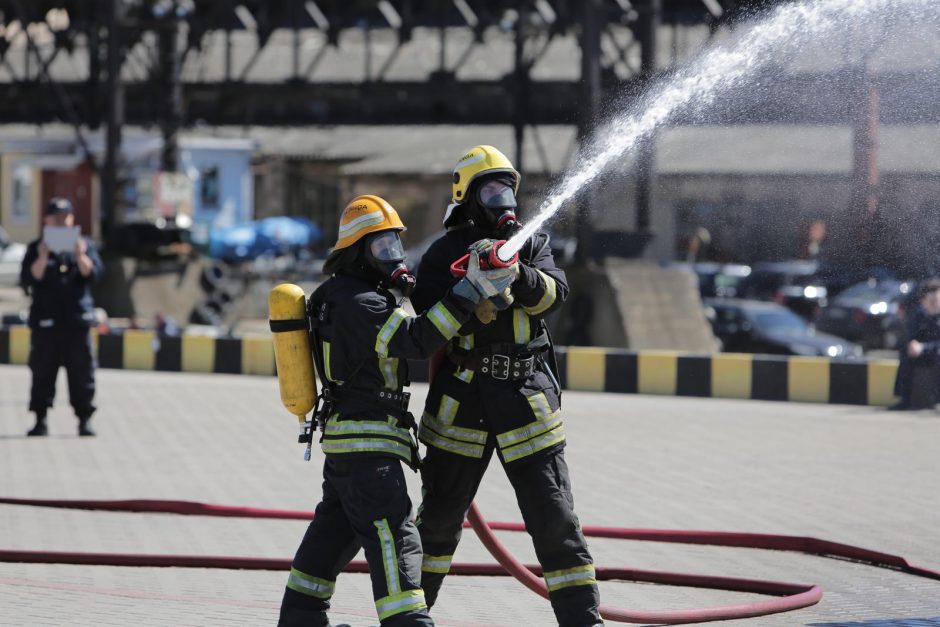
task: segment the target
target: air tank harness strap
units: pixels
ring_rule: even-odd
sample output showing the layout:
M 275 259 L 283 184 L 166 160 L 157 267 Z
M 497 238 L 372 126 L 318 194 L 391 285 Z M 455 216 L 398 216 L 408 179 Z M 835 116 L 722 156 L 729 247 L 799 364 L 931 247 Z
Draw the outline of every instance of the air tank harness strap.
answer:
M 313 419 L 321 432 L 320 442 L 322 442 L 325 432 L 325 425 L 328 418 L 332 415 L 335 403 L 335 393 L 336 385 L 326 375 L 326 370 L 321 345 L 319 330 L 326 319 L 328 314 L 328 308 L 326 304 L 316 307 L 311 299 L 307 304 L 307 327 L 310 337 L 310 345 L 315 367 L 316 375 L 320 382 L 321 392 L 318 396 L 316 406 L 314 410 Z M 312 445 L 313 436 L 311 431 L 307 440 L 308 448 Z
M 272 333 L 280 333 L 301 330 L 308 330 L 308 321 L 305 319 L 288 319 L 286 320 L 269 320 L 270 329 Z

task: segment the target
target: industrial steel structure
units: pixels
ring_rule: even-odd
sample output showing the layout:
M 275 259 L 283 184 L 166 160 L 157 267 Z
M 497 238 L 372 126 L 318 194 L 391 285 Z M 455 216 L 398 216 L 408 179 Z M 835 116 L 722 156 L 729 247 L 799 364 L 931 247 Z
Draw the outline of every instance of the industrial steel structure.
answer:
M 107 128 L 105 163 L 95 164 L 86 146 L 85 152 L 102 181 L 102 231 L 106 237 L 119 217 L 115 215 L 122 124 L 160 125 L 164 138 L 162 169 L 172 170 L 176 164 L 178 128 L 190 125 L 428 124 L 512 124 L 519 148 L 527 124 L 577 124 L 583 140 L 597 120 L 605 96 L 639 88 L 655 72 L 658 25 L 708 23 L 711 31 L 771 2 L 764 0 L 436 0 L 4 0 L 0 2 L 0 120 L 41 124 L 56 120 L 72 124 L 81 146 L 83 129 Z M 538 77 L 537 64 L 554 51 L 554 55 L 580 56 L 579 70 L 566 78 L 556 76 Z M 649 228 L 649 156 L 639 161 L 637 229 Z M 324 73 L 328 56 L 349 53 L 359 61 Z M 483 73 L 464 70 L 479 50 L 487 50 Z M 552 44 L 561 39 L 576 43 L 560 50 Z M 522 151 L 517 147 L 516 166 L 523 170 Z

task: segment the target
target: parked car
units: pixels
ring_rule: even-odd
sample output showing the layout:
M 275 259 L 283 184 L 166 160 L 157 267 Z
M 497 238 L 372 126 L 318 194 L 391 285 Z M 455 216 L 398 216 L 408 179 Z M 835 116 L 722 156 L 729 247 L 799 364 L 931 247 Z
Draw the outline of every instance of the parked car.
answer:
M 751 299 L 768 300 L 784 305 L 807 320 L 813 320 L 818 308 L 826 305 L 828 292 L 826 285 L 819 275 L 819 266 L 817 262 L 796 260 L 779 262 L 761 262 L 754 265 L 749 276 L 742 280 L 737 293 L 738 297 Z
M 726 264 L 715 262 L 699 262 L 693 263 L 677 262 L 668 264 L 668 267 L 694 273 L 698 280 L 700 294 L 702 298 L 718 297 L 731 298 L 736 297 L 742 283 L 751 273 L 751 266 L 739 264 Z
M 852 286 L 840 293 L 818 312 L 815 322 L 819 330 L 835 334 L 860 343 L 868 349 L 892 349 L 898 346 L 904 326 L 902 320 L 908 303 L 915 290 L 913 281 L 881 280 L 870 279 Z
M 843 338 L 818 332 L 804 319 L 782 305 L 772 302 L 732 299 L 706 299 L 705 304 L 708 317 L 724 351 L 735 352 L 837 357 L 842 358 L 859 358 L 863 356 L 862 347 Z
M 13 287 L 18 285 L 22 261 L 26 252 L 26 245 L 18 243 L 12 242 L 7 232 L 0 226 L 0 286 Z

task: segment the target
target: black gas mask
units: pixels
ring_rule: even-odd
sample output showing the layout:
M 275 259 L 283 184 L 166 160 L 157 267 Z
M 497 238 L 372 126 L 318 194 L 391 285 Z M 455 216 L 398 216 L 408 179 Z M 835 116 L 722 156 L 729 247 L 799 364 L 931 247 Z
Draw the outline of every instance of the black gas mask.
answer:
M 480 226 L 490 230 L 501 239 L 507 239 L 521 228 L 521 223 L 517 220 L 516 213 L 517 204 L 514 189 L 514 179 L 510 176 L 499 176 L 482 181 L 478 184 L 474 199 L 476 206 L 477 220 L 481 222 Z
M 401 241 L 397 231 L 384 231 L 379 233 L 371 235 L 366 238 L 364 253 L 366 264 L 383 286 L 390 289 L 399 289 L 404 296 L 409 296 L 415 285 L 416 279 L 409 271 L 405 263 L 405 256 Z

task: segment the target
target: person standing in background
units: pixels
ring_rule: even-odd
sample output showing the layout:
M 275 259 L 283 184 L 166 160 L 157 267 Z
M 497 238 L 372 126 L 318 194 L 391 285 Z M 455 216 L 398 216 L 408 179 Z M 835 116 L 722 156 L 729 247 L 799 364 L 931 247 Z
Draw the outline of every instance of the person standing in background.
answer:
M 894 410 L 916 409 L 914 401 L 914 369 L 918 366 L 931 368 L 933 372 L 934 388 L 927 397 L 935 404 L 940 397 L 940 373 L 938 373 L 938 354 L 940 354 L 940 280 L 931 279 L 918 286 L 918 305 L 910 312 L 907 324 L 907 334 L 899 352 L 899 364 L 894 391 L 899 400 L 887 409 Z
M 103 275 L 103 264 L 93 243 L 79 234 L 71 251 L 53 251 L 45 240 L 45 235 L 29 244 L 21 267 L 20 284 L 33 297 L 29 315 L 31 334 L 29 361 L 32 377 L 29 411 L 35 413 L 36 423 L 27 436 L 44 436 L 48 434 L 47 411 L 53 405 L 58 371 L 61 365 L 66 368 L 71 404 L 79 421 L 78 432 L 79 436 L 95 436 L 89 422 L 96 409 L 93 403 L 95 392 L 95 361 L 92 350 L 90 329 L 97 323 L 90 286 Z M 74 210 L 70 201 L 64 198 L 52 198 L 46 208 L 43 221 L 45 227 L 74 227 Z

